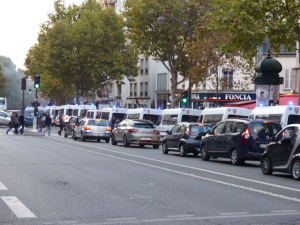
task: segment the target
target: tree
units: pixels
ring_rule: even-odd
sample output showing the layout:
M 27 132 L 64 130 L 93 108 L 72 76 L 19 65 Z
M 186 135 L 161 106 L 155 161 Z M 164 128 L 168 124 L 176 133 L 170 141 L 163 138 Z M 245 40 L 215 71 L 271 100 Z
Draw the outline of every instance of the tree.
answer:
M 140 53 L 148 56 L 152 56 L 156 59 L 160 60 L 171 75 L 171 107 L 176 107 L 181 97 L 175 97 L 177 86 L 189 77 L 190 62 L 187 55 L 186 44 L 191 41 L 194 27 L 198 26 L 201 21 L 200 18 L 204 17 L 205 13 L 209 10 L 209 0 L 171 0 L 167 1 L 163 0 L 126 0 L 124 4 L 124 10 L 123 14 L 125 18 L 127 29 L 127 35 L 131 42 L 139 49 Z M 163 15 L 165 19 L 165 24 L 158 24 L 157 19 Z M 179 80 L 178 74 L 183 75 L 183 80 Z
M 0 64 L 0 96 L 4 96 L 4 92 L 5 84 L 6 81 L 4 76 L 3 73 L 3 67 L 1 63 Z
M 38 39 L 38 43 L 29 50 L 25 63 L 27 69 L 25 74 L 40 74 L 42 83 L 41 88 L 43 94 L 49 97 L 55 96 L 55 93 L 63 93 L 62 97 L 66 98 L 73 95 L 74 89 L 76 99 L 81 96 L 91 93 L 95 96 L 98 88 L 103 85 L 112 80 L 121 80 L 125 77 L 132 79 L 137 76 L 137 54 L 133 48 L 127 44 L 124 34 L 122 18 L 111 9 L 103 10 L 99 4 L 94 0 L 85 0 L 80 6 L 72 5 L 66 8 L 63 0 L 58 0 L 54 2 L 55 8 L 55 12 L 48 15 L 49 21 L 45 22 L 41 27 Z M 44 81 L 46 85 L 43 85 Z
M 300 2 L 296 0 L 283 1 L 273 0 L 264 1 L 260 0 L 215 0 L 214 4 L 215 12 L 213 15 L 215 24 L 214 29 L 231 32 L 233 36 L 230 42 L 228 43 L 232 48 L 236 47 L 240 48 L 241 47 L 249 54 L 253 56 L 256 54 L 258 45 L 264 42 L 264 38 L 270 38 L 270 46 L 271 52 L 279 53 L 281 44 L 285 45 L 286 49 L 289 50 L 295 49 L 296 43 L 300 41 L 300 26 L 299 22 L 300 14 Z M 300 50 L 298 47 L 298 55 Z

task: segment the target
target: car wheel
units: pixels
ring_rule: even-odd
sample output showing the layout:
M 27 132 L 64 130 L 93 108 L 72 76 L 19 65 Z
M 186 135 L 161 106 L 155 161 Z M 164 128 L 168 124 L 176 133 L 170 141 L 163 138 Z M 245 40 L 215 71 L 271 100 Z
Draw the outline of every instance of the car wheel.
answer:
M 66 139 L 68 136 L 65 131 L 64 136 Z
M 101 139 L 97 139 L 97 142 L 100 142 Z
M 83 141 L 84 143 L 85 139 L 84 134 L 83 132 L 81 135 L 81 141 Z
M 168 150 L 167 143 L 165 142 L 163 142 L 162 146 L 162 150 L 163 154 L 168 154 L 169 151 Z
M 184 144 L 181 144 L 179 148 L 180 154 L 183 158 L 184 157 L 188 154 L 186 152 L 185 145 Z
M 159 148 L 159 144 L 157 145 L 153 145 L 154 150 L 155 149 L 158 149 Z
M 105 142 L 108 143 L 109 143 L 110 139 L 105 139 Z
M 125 134 L 123 137 L 123 143 L 124 147 L 129 147 L 130 145 L 127 140 L 127 138 Z
M 233 149 L 231 152 L 231 163 L 234 165 L 239 165 L 243 164 L 244 160 L 240 159 L 238 153 L 236 149 Z
M 271 175 L 273 171 L 272 172 L 272 167 L 271 160 L 269 156 L 263 156 L 260 163 L 261 169 L 263 174 L 267 175 Z
M 78 140 L 77 139 L 75 132 L 74 131 L 72 136 L 74 140 Z
M 297 159 L 293 161 L 292 168 L 292 175 L 295 180 L 300 180 L 300 160 Z
M 111 144 L 113 145 L 117 145 L 117 141 L 116 143 L 115 138 L 113 134 L 111 137 Z
M 206 145 L 203 145 L 202 148 L 202 152 L 201 157 L 203 161 L 208 161 L 210 159 L 210 155 L 209 157 L 207 150 Z
M 139 144 L 139 146 L 143 148 L 145 145 L 146 144 Z

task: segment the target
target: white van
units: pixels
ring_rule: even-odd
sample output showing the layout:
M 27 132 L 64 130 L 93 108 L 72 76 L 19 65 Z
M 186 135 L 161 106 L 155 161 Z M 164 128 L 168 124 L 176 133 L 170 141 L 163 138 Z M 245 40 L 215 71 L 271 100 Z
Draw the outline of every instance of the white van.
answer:
M 86 117 L 95 119 L 99 119 L 101 115 L 101 111 L 103 110 L 87 110 Z
M 87 115 L 87 111 L 90 110 L 97 110 L 97 107 L 94 105 L 79 105 L 79 107 L 78 114 L 74 116 L 85 116 Z
M 125 115 L 124 119 L 136 119 L 149 120 L 153 122 L 155 124 L 157 123 L 158 119 L 162 112 L 163 111 L 158 109 L 144 108 L 137 108 L 135 109 L 128 109 L 128 110 Z
M 116 120 L 116 123 L 118 123 L 122 121 L 123 120 L 126 113 L 128 109 L 126 108 L 102 108 L 101 117 L 99 118 L 104 119 L 110 121 L 111 121 L 112 117 L 114 116 Z
M 79 110 L 79 106 L 77 105 L 63 105 L 59 107 L 59 115 L 63 115 L 63 118 L 64 122 L 68 122 L 71 116 L 78 116 Z M 58 120 L 58 118 L 55 119 Z
M 178 123 L 183 122 L 197 122 L 201 114 L 202 110 L 197 109 L 183 108 L 179 108 L 175 109 L 164 109 L 161 114 L 156 124 L 157 125 L 159 130 L 160 130 L 160 136 L 163 137 L 166 135 L 166 131 L 171 129 L 172 127 Z
M 290 124 L 300 123 L 300 114 L 299 109 L 300 111 L 300 106 L 294 106 L 286 105 L 284 106 L 271 106 L 257 107 L 253 109 L 249 117 L 249 118 L 258 119 L 266 119 L 271 120 L 277 122 L 283 127 L 284 127 Z
M 203 110 L 199 119 L 199 122 L 204 123 L 208 123 L 212 125 L 213 126 L 219 122 L 220 121 L 229 118 L 248 118 L 250 114 L 253 111 L 250 109 L 234 107 L 221 107 L 219 108 L 206 108 Z

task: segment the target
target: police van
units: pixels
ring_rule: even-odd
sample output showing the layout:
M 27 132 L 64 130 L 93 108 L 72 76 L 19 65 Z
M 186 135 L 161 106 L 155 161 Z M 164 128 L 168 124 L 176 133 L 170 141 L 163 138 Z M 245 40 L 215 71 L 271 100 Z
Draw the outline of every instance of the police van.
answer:
M 249 117 L 249 118 L 258 119 L 266 119 L 271 120 L 277 122 L 283 127 L 284 127 L 290 124 L 300 123 L 300 114 L 299 112 L 300 106 L 285 105 L 283 106 L 271 106 L 257 107 L 253 109 Z
M 139 119 L 152 121 L 155 125 L 157 123 L 158 119 L 162 112 L 163 111 L 158 109 L 144 108 L 137 108 L 133 109 L 128 109 L 128 110 L 125 115 L 124 119 Z
M 219 122 L 220 121 L 229 118 L 248 118 L 250 114 L 253 111 L 250 109 L 234 107 L 220 107 L 218 108 L 205 108 L 202 112 L 198 122 L 204 123 L 208 123 L 212 125 L 213 126 Z
M 87 110 L 86 117 L 95 119 L 99 119 L 101 115 L 101 111 L 103 110 L 97 110 L 93 109 L 95 110 Z
M 159 127 L 157 127 L 160 131 L 160 135 L 162 138 L 166 135 L 166 131 L 172 129 L 172 127 L 178 123 L 183 122 L 188 122 L 192 123 L 193 122 L 197 122 L 201 114 L 202 110 L 197 109 L 183 108 L 179 108 L 175 109 L 166 109 L 162 110 L 161 114 L 156 124 Z
M 102 108 L 102 110 L 101 114 L 100 119 L 104 119 L 110 121 L 111 121 L 112 117 L 114 116 L 116 120 L 116 123 L 118 123 L 122 121 L 123 120 L 126 113 L 128 109 L 126 108 Z

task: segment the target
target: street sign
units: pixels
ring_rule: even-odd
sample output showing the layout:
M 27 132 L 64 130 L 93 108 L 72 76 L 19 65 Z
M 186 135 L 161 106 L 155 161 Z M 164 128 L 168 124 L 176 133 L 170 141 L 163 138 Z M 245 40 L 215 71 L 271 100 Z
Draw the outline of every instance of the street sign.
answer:
M 83 97 L 79 97 L 79 100 L 80 102 L 84 100 L 84 98 Z

